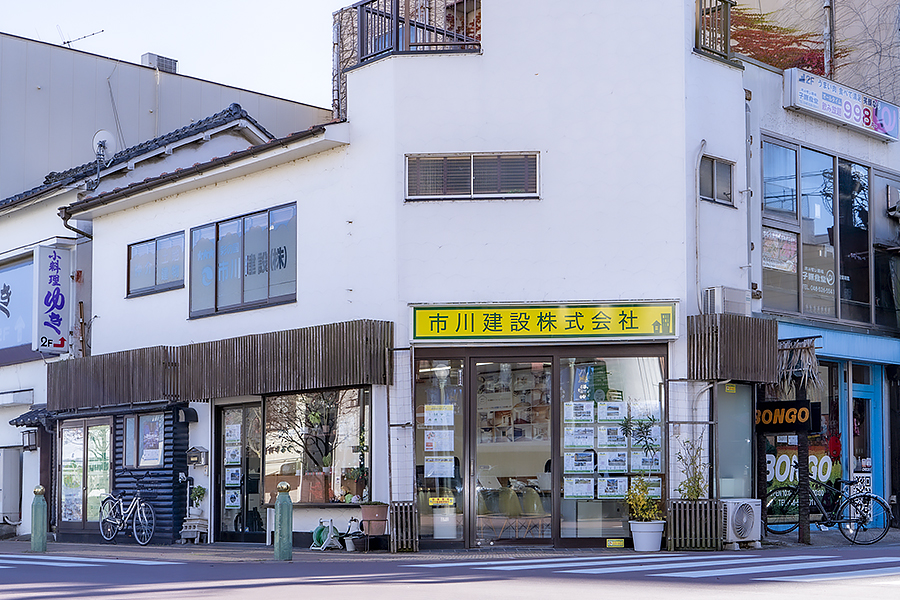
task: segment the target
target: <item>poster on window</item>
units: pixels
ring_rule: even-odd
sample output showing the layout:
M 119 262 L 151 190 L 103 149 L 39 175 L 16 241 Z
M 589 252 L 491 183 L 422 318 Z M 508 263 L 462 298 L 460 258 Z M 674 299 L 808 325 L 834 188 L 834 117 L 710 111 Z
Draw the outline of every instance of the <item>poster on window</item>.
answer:
M 601 451 L 597 453 L 597 460 L 598 464 L 597 468 L 598 472 L 627 472 L 627 460 L 628 452 L 624 451 Z
M 597 483 L 597 498 L 624 498 L 626 494 L 628 486 L 628 479 L 625 477 L 610 477 L 606 478 L 598 478 Z
M 424 474 L 425 478 L 452 478 L 454 475 L 454 468 L 455 464 L 454 457 L 425 457 Z
M 241 470 L 238 466 L 238 468 L 225 468 L 225 487 L 231 487 L 240 486 L 241 482 Z
M 657 451 L 650 455 L 645 454 L 643 451 L 632 451 L 631 456 L 631 470 L 634 472 L 660 472 L 660 453 Z
M 226 445 L 225 450 L 224 463 L 227 465 L 240 465 L 242 456 L 241 449 L 241 445 Z
M 618 421 L 625 418 L 627 415 L 627 406 L 625 402 L 621 401 L 615 401 L 608 400 L 597 403 L 597 421 Z
M 775 270 L 790 273 L 796 273 L 798 261 L 797 238 L 796 234 L 763 227 L 762 265 L 764 269 Z
M 594 402 L 590 401 L 571 401 L 564 404 L 564 421 L 567 423 L 594 423 Z
M 153 415 L 140 417 L 140 433 L 141 447 L 140 466 L 148 466 L 161 464 L 163 445 L 163 434 L 162 429 L 163 423 L 163 419 L 162 415 Z
M 426 430 L 424 433 L 424 448 L 426 452 L 454 452 L 454 430 Z
M 241 441 L 241 423 L 235 424 L 227 424 L 225 427 L 225 444 L 239 444 Z
M 594 452 L 564 452 L 564 473 L 593 473 L 595 467 Z
M 229 509 L 241 509 L 241 495 L 239 489 L 226 489 L 225 494 L 224 508 Z
M 565 499 L 594 499 L 594 478 L 565 477 L 564 480 L 563 490 Z
M 564 447 L 569 448 L 592 448 L 594 445 L 594 427 L 566 427 L 564 430 Z
M 441 405 L 424 405 L 424 425 L 427 427 L 454 426 L 454 405 L 439 404 Z
M 627 444 L 627 439 L 621 427 L 618 425 L 600 425 L 597 429 L 597 447 L 625 447 Z

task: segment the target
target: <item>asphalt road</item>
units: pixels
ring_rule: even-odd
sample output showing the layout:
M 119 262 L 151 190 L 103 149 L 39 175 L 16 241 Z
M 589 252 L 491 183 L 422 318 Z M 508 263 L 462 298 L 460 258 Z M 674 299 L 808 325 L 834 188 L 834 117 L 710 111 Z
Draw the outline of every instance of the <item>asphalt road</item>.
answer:
M 712 553 L 554 552 L 500 552 L 477 554 L 420 553 L 416 555 L 356 554 L 295 552 L 292 562 L 275 562 L 264 548 L 231 546 L 224 550 L 157 549 L 139 550 L 128 547 L 53 545 L 50 552 L 39 556 L 22 550 L 26 546 L 0 543 L 0 600 L 49 599 L 196 598 L 268 600 L 278 598 L 347 598 L 452 600 L 558 598 L 638 598 L 698 600 L 708 598 L 787 598 L 797 594 L 805 598 L 900 598 L 900 543 L 883 543 L 873 546 L 797 547 Z

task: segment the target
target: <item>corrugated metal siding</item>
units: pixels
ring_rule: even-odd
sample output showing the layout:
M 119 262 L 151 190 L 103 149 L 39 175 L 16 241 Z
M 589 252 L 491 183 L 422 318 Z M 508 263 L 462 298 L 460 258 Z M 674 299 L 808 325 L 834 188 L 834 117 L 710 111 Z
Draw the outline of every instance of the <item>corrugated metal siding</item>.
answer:
M 125 415 L 117 415 L 114 420 L 114 476 L 113 487 L 117 493 L 124 493 L 126 503 L 130 501 L 136 488 L 135 474 L 140 475 L 147 471 L 146 476 L 141 480 L 142 494 L 153 507 L 156 518 L 155 533 L 151 543 L 170 544 L 180 539 L 180 532 L 186 512 L 187 492 L 186 483 L 179 483 L 177 473 L 187 473 L 186 458 L 188 431 L 188 424 L 174 422 L 175 411 L 171 408 L 166 408 L 164 415 L 164 457 L 162 466 L 151 469 L 123 469 L 124 459 L 124 425 Z M 144 412 L 149 413 L 160 411 L 157 409 Z
M 266 333 L 196 344 L 179 348 L 180 399 L 185 402 L 244 395 L 261 395 L 279 392 L 386 383 L 388 352 L 393 340 L 393 323 L 380 321 L 360 320 L 285 331 Z
M 688 370 L 690 380 L 728 380 L 765 383 L 777 382 L 777 321 L 734 314 L 707 314 L 687 317 L 688 341 Z
M 57 411 L 95 407 L 116 406 L 175 399 L 176 379 L 175 348 L 158 346 L 51 363 L 48 366 L 48 410 Z
M 393 341 L 393 324 L 385 321 L 360 320 L 298 329 L 257 334 L 178 347 L 158 346 L 51 363 L 48 370 L 48 410 L 59 411 L 127 405 L 159 401 L 197 401 L 215 398 L 386 383 L 389 370 L 389 350 Z

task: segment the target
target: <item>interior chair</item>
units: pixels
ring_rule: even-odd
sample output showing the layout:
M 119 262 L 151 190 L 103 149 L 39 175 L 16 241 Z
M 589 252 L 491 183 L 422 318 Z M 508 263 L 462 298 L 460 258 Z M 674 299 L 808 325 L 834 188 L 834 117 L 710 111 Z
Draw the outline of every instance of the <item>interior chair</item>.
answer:
M 500 489 L 499 498 L 499 504 L 501 515 L 504 518 L 504 522 L 496 538 L 503 538 L 505 533 L 508 531 L 512 533 L 512 537 L 518 538 L 519 527 L 522 522 L 522 506 L 518 496 L 515 491 L 510 488 L 506 487 Z
M 523 537 L 549 537 L 550 521 L 550 516 L 545 510 L 541 496 L 533 487 L 527 487 L 523 495 L 521 519 L 524 530 Z

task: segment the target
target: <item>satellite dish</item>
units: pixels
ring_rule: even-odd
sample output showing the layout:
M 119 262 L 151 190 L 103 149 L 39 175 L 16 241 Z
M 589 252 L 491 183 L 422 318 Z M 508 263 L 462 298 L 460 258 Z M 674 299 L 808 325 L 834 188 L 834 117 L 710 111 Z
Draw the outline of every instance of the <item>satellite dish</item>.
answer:
M 98 150 L 98 146 L 102 141 L 104 144 L 104 157 L 111 158 L 118 150 L 115 136 L 107 130 L 101 129 L 94 134 L 92 141 L 92 150 L 95 154 Z

